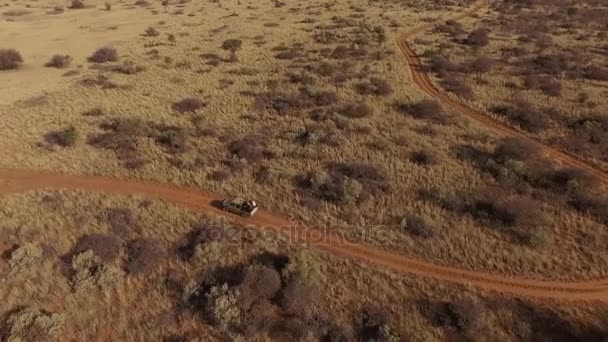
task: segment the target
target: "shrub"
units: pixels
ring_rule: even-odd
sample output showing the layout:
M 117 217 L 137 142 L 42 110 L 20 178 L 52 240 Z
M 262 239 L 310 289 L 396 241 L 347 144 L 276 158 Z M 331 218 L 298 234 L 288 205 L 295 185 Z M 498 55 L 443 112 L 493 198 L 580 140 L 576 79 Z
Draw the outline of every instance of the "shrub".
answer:
M 85 4 L 83 0 L 71 0 L 70 6 L 67 8 L 74 9 L 81 9 L 85 8 Z
M 203 101 L 197 98 L 186 98 L 174 103 L 172 106 L 173 110 L 183 114 L 184 113 L 193 113 L 207 105 L 203 102 Z
M 72 260 L 72 268 L 73 274 L 70 280 L 70 283 L 74 292 L 80 295 L 88 295 L 93 290 L 98 289 L 108 291 L 116 286 L 121 274 L 116 268 L 107 265 L 91 250 L 75 255 Z
M 158 132 L 155 141 L 165 149 L 169 153 L 181 153 L 185 152 L 188 148 L 187 136 L 185 131 L 183 128 L 170 126 L 160 126 L 157 128 Z
M 128 259 L 127 257 L 126 269 L 129 274 L 137 275 L 140 274 L 147 274 L 158 268 L 159 266 L 167 257 L 165 248 L 159 240 L 153 239 L 139 239 L 129 242 L 127 250 Z
M 109 208 L 104 210 L 102 214 L 102 218 L 109 224 L 110 228 L 113 233 L 123 237 L 129 235 L 130 233 L 138 228 L 138 220 L 135 214 L 130 210 L 126 208 Z
M 562 87 L 561 83 L 557 80 L 548 78 L 543 78 L 542 80 L 541 78 L 540 88 L 546 95 L 555 97 L 557 96 L 561 96 L 562 91 Z
M 420 216 L 413 214 L 409 214 L 404 217 L 400 223 L 400 228 L 416 237 L 427 238 L 432 238 L 435 234 L 434 228 L 427 220 Z
M 20 246 L 10 254 L 9 266 L 11 275 L 15 275 L 30 272 L 35 269 L 35 267 L 42 263 L 43 256 L 43 252 L 41 248 L 33 244 L 29 243 L 26 243 Z
M 229 51 L 231 53 L 230 58 L 231 61 L 235 61 L 237 60 L 236 51 L 240 49 L 242 45 L 242 41 L 239 39 L 229 39 L 224 41 L 221 45 L 222 49 Z
M 362 102 L 357 104 L 350 104 L 343 107 L 340 112 L 343 115 L 350 118 L 362 118 L 370 116 L 374 113 L 373 107 L 366 103 Z
M 473 99 L 473 92 L 471 88 L 467 85 L 460 79 L 452 75 L 449 75 L 440 81 L 441 86 L 447 91 L 451 92 L 462 98 L 467 99 Z
M 45 64 L 46 67 L 63 68 L 65 68 L 69 66 L 69 65 L 72 61 L 72 57 L 68 55 L 54 55 L 51 59 L 50 61 Z
M 516 100 L 513 105 L 498 105 L 491 108 L 491 111 L 497 114 L 505 117 L 510 121 L 518 125 L 523 129 L 530 132 L 538 132 L 550 127 L 550 120 L 546 114 L 536 109 L 529 103 L 524 101 Z
M 116 49 L 107 47 L 105 47 L 97 50 L 90 56 L 88 60 L 91 62 L 97 63 L 114 62 L 118 60 L 118 54 Z
M 453 328 L 460 332 L 474 331 L 478 329 L 482 321 L 481 319 L 483 312 L 481 305 L 469 299 L 464 298 L 449 302 L 439 303 L 435 313 L 434 321 L 440 325 Z
M 52 142 L 59 145 L 64 147 L 68 147 L 75 146 L 79 138 L 79 133 L 75 126 L 72 125 L 62 130 L 51 133 L 50 136 Z
M 219 182 L 223 182 L 229 179 L 231 175 L 228 171 L 224 170 L 215 170 L 209 175 L 209 179 Z
M 65 323 L 65 319 L 64 315 L 45 311 L 30 307 L 26 307 L 12 312 L 6 319 L 2 334 L 2 337 L 7 341 L 15 342 L 20 341 L 53 341 L 59 339 L 64 330 Z
M 101 128 L 107 131 L 106 132 L 88 139 L 88 143 L 94 146 L 114 151 L 122 158 L 133 158 L 137 151 L 138 141 L 139 137 L 152 135 L 152 128 L 150 124 L 137 119 L 129 119 L 115 118 L 101 124 Z
M 104 4 L 106 10 L 109 11 L 111 10 L 112 6 L 112 4 L 107 2 Z
M 402 103 L 397 103 L 396 107 L 397 111 L 404 114 L 409 115 L 416 119 L 425 119 L 438 124 L 445 124 L 448 122 L 448 118 L 443 110 L 442 106 L 438 101 L 434 100 L 423 100 L 411 105 Z
M 499 163 L 503 164 L 511 160 L 520 161 L 526 161 L 539 158 L 541 157 L 540 149 L 531 141 L 518 138 L 504 138 L 496 147 L 493 154 L 493 158 Z
M 372 77 L 369 81 L 360 83 L 356 85 L 356 88 L 359 93 L 364 95 L 368 95 L 385 96 L 391 94 L 393 91 L 390 83 L 385 80 L 374 77 Z
M 281 289 L 282 284 L 280 274 L 273 268 L 265 266 L 252 266 L 247 269 L 242 283 L 239 287 L 240 301 L 242 307 L 248 308 L 255 302 L 262 300 L 269 300 L 275 296 Z
M 289 51 L 284 51 L 280 52 L 275 56 L 277 59 L 284 60 L 289 60 L 294 59 L 298 57 L 298 53 L 297 52 L 292 50 L 287 50 Z
M 585 70 L 584 77 L 588 79 L 602 81 L 608 81 L 608 68 L 596 66 L 597 65 L 591 65 Z
M 314 101 L 316 105 L 321 106 L 326 106 L 334 104 L 338 101 L 337 96 L 335 92 L 325 90 L 327 91 L 321 91 L 311 94 L 311 97 Z
M 13 49 L 0 49 L 0 70 L 6 70 L 17 69 L 23 61 L 21 54 L 17 50 Z
M 282 271 L 282 275 L 285 279 L 290 280 L 299 279 L 307 284 L 318 285 L 324 280 L 324 273 L 322 264 L 320 258 L 315 254 L 309 251 L 302 249 L 289 256 L 289 260 L 286 266 Z
M 243 159 L 252 162 L 258 162 L 265 158 L 265 151 L 260 141 L 260 137 L 249 135 L 231 142 L 228 147 L 229 153 L 239 159 Z
M 312 285 L 301 279 L 293 278 L 295 279 L 288 280 L 285 287 L 282 291 L 280 299 L 280 303 L 281 307 L 287 314 L 300 316 L 303 315 L 308 307 L 313 305 L 318 298 L 317 287 Z
M 434 165 L 438 163 L 439 159 L 437 155 L 434 151 L 428 150 L 424 149 L 426 150 L 421 150 L 413 152 L 411 155 L 410 160 L 415 163 L 421 165 Z
M 205 308 L 205 312 L 213 323 L 218 325 L 224 329 L 236 327 L 240 324 L 243 317 L 238 301 L 238 293 L 236 290 L 229 288 L 227 284 L 221 284 L 223 285 L 213 286 L 206 295 L 207 302 Z
M 119 255 L 122 247 L 122 242 L 118 237 L 108 234 L 95 233 L 87 235 L 80 238 L 72 250 L 72 255 L 77 255 L 89 250 L 91 251 L 104 262 L 109 263 L 113 262 Z
M 468 34 L 467 38 L 465 39 L 464 43 L 473 47 L 482 47 L 488 45 L 490 40 L 489 39 L 489 31 L 485 29 L 481 28 L 474 30 Z
M 144 35 L 148 37 L 156 37 L 160 35 L 160 33 L 156 28 L 152 27 L 148 27 L 145 31 Z
M 359 339 L 361 341 L 396 341 L 400 340 L 399 337 L 393 335 L 390 330 L 390 320 L 387 312 L 382 308 L 375 306 L 365 306 L 358 318 L 357 316 L 357 324 Z

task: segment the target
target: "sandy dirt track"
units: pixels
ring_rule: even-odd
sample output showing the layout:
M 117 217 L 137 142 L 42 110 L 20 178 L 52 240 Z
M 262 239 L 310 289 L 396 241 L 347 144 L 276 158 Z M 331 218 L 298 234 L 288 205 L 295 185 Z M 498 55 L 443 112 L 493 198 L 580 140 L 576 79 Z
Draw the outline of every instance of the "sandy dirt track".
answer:
M 372 247 L 347 241 L 342 237 L 323 230 L 303 226 L 275 216 L 263 210 L 253 218 L 247 219 L 228 214 L 228 220 L 245 225 L 252 224 L 261 229 L 278 233 L 295 242 L 307 243 L 312 247 L 339 256 L 357 259 L 400 272 L 477 287 L 517 296 L 575 300 L 608 301 L 608 280 L 576 282 L 544 281 L 510 278 L 492 274 L 436 265 Z M 189 207 L 200 211 L 223 214 L 214 204 L 219 198 L 213 195 L 189 189 L 184 189 L 163 185 L 127 180 L 121 180 L 97 176 L 78 176 L 54 174 L 50 172 L 0 169 L 0 194 L 6 194 L 37 190 L 68 189 L 96 192 L 146 196 Z

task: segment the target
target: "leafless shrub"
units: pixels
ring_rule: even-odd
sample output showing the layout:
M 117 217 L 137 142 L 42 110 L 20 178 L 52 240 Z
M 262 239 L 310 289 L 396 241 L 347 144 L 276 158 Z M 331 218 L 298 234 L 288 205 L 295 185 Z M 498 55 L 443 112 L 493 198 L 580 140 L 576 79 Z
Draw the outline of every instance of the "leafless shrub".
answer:
M 428 120 L 435 123 L 440 124 L 446 124 L 450 122 L 449 118 L 443 109 L 440 103 L 434 100 L 422 100 L 414 104 L 402 103 L 397 103 L 395 107 L 397 111 L 403 114 L 411 116 L 416 119 L 421 119 Z
M 240 284 L 239 289 L 240 296 L 239 301 L 244 308 L 249 308 L 254 302 L 262 300 L 270 300 L 278 293 L 282 286 L 280 274 L 275 269 L 265 266 L 254 266 L 247 269 L 242 283 Z
M 126 266 L 126 271 L 131 275 L 147 274 L 157 269 L 166 257 L 166 251 L 163 245 L 159 240 L 153 239 L 139 239 L 128 242 L 127 253 L 128 256 Z
M 54 55 L 51 59 L 50 61 L 45 64 L 46 67 L 63 68 L 65 68 L 69 66 L 72 61 L 72 57 L 68 55 Z
M 197 98 L 186 98 L 174 103 L 172 106 L 173 110 L 183 114 L 184 113 L 193 113 L 207 105 L 203 102 L 203 101 Z
M 608 68 L 602 67 L 596 65 L 592 65 L 586 68 L 584 75 L 588 79 L 602 81 L 608 81 Z
M 89 61 L 92 62 L 97 63 L 114 62 L 118 60 L 118 54 L 115 48 L 104 47 L 97 50 L 89 57 Z
M 221 182 L 225 181 L 229 179 L 231 175 L 228 171 L 224 170 L 214 170 L 209 176 L 210 179 L 214 181 Z
M 134 231 L 137 231 L 139 226 L 137 217 L 132 211 L 126 208 L 109 208 L 104 210 L 102 214 L 102 218 L 108 223 L 112 232 L 117 235 L 122 237 L 126 237 Z
M 404 217 L 400 223 L 400 228 L 416 237 L 426 238 L 430 238 L 435 236 L 435 229 L 429 221 L 422 217 L 414 214 L 409 214 Z
M 79 133 L 75 126 L 72 125 L 64 129 L 52 132 L 46 135 L 46 139 L 48 143 L 66 147 L 70 147 L 75 146 L 79 138 Z
M 550 120 L 546 114 L 533 107 L 533 105 L 528 102 L 520 100 L 516 100 L 512 105 L 498 105 L 492 108 L 491 111 L 497 114 L 505 117 L 510 121 L 519 125 L 523 129 L 532 132 L 538 132 L 550 127 Z
M 422 150 L 416 151 L 411 154 L 410 159 L 413 162 L 420 165 L 424 165 L 428 166 L 437 164 L 439 162 L 439 158 L 435 152 L 431 150 L 424 149 Z
M 159 125 L 156 128 L 158 132 L 157 132 L 155 141 L 164 148 L 167 152 L 172 153 L 181 153 L 185 152 L 188 148 L 188 138 L 185 130 L 180 127 Z
M 107 1 L 104 5 L 105 9 L 108 11 L 110 11 L 112 7 L 112 4 L 108 2 Z
M 231 55 L 230 56 L 230 60 L 234 62 L 235 61 L 237 60 L 236 51 L 240 49 L 242 45 L 242 41 L 239 39 L 228 39 L 223 42 L 221 47 L 225 50 L 229 51 Z
M 0 70 L 6 70 L 17 69 L 23 61 L 21 54 L 17 50 L 13 49 L 0 49 Z
M 80 238 L 72 250 L 71 255 L 77 255 L 86 251 L 90 250 L 103 261 L 107 263 L 111 263 L 119 256 L 123 242 L 118 237 L 109 234 L 93 233 L 93 234 L 86 235 Z
M 490 40 L 489 37 L 489 31 L 486 29 L 481 28 L 471 31 L 465 40 L 464 43 L 470 46 L 478 48 L 481 47 L 488 45 Z
M 372 95 L 383 96 L 390 95 L 393 91 L 390 83 L 385 80 L 376 77 L 372 77 L 369 81 L 362 82 L 356 85 L 356 88 L 359 93 L 365 95 Z
M 541 154 L 539 148 L 530 141 L 517 138 L 506 138 L 499 143 L 496 147 L 493 154 L 493 158 L 500 163 L 505 163 L 511 160 L 516 161 L 527 161 L 540 158 Z
M 350 118 L 362 118 L 367 117 L 373 115 L 374 111 L 372 107 L 368 104 L 363 102 L 362 103 L 345 105 L 340 111 L 340 114 Z
M 293 315 L 302 315 L 308 306 L 313 302 L 318 290 L 315 286 L 312 286 L 299 279 L 295 279 L 288 282 L 286 286 L 282 291 L 280 302 L 282 309 L 287 313 Z
M 145 30 L 144 34 L 145 36 L 150 37 L 156 37 L 160 35 L 160 33 L 156 28 L 152 27 L 149 27 Z
M 82 9 L 86 7 L 84 1 L 82 0 L 71 0 L 70 6 L 67 8 L 74 9 Z
M 472 89 L 461 80 L 453 75 L 446 75 L 440 82 L 441 86 L 446 90 L 453 93 L 462 98 L 467 99 L 473 99 L 473 93 Z
M 277 59 L 284 60 L 290 60 L 294 59 L 298 57 L 298 53 L 297 52 L 292 50 L 287 50 L 289 51 L 284 51 L 280 52 L 275 56 Z
M 228 147 L 229 153 L 239 159 L 244 159 L 250 162 L 258 162 L 262 160 L 267 156 L 261 142 L 261 138 L 253 135 L 249 135 L 231 142 Z

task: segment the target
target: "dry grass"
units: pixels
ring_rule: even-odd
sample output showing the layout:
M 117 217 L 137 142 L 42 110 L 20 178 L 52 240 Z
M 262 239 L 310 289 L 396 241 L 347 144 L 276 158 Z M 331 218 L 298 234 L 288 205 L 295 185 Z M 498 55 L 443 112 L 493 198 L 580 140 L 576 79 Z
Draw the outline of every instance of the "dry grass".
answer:
M 273 340 L 284 340 L 287 332 L 297 340 L 309 332 L 320 340 L 329 336 L 355 339 L 417 336 L 429 342 L 457 338 L 484 342 L 489 336 L 499 340 L 528 340 L 540 338 L 598 338 L 603 330 L 601 308 L 588 304 L 580 306 L 551 304 L 498 297 L 428 280 L 423 280 L 379 270 L 365 264 L 304 251 L 280 238 L 212 221 L 198 213 L 137 197 L 120 197 L 72 192 L 43 192 L 9 196 L 0 199 L 3 210 L 0 214 L 4 227 L 0 240 L 3 246 L 14 246 L 0 263 L 0 273 L 6 282 L 0 289 L 3 333 L 28 339 L 32 336 L 82 340 L 95 338 L 160 340 L 172 337 L 215 339 L 221 336 L 232 339 L 239 335 L 252 341 L 268 336 Z M 111 232 L 118 208 L 137 220 L 119 221 L 130 224 L 131 236 L 122 240 Z M 73 255 L 77 249 L 86 245 L 97 252 Z M 184 259 L 182 253 L 187 243 L 191 249 L 190 257 Z M 107 242 L 114 239 L 125 241 L 123 245 Z M 88 273 L 90 265 L 96 265 L 96 273 Z M 409 217 L 410 225 L 421 225 Z M 212 288 L 225 283 L 226 289 Z
M 427 21 L 440 21 L 464 9 L 468 2 L 365 2 L 339 2 L 197 3 L 167 4 L 167 13 L 159 3 L 114 4 L 111 11 L 87 8 L 49 17 L 66 25 L 48 26 L 49 45 L 35 39 L 41 32 L 24 30 L 28 23 L 16 21 L 7 33 L 23 32 L 32 38 L 15 48 L 24 51 L 28 67 L 7 75 L 9 83 L 21 85 L 0 93 L 2 117 L 0 147 L 7 152 L 0 157 L 0 166 L 42 169 L 81 174 L 101 174 L 189 186 L 222 195 L 254 197 L 275 214 L 342 231 L 358 240 L 436 263 L 536 278 L 605 278 L 607 269 L 604 195 L 579 188 L 585 178 L 522 154 L 518 146 L 502 145 L 484 129 L 424 98 L 412 83 L 393 41 L 397 35 Z M 112 234 L 124 240 L 119 257 L 84 288 L 107 289 L 105 279 L 126 279 L 103 295 L 75 299 L 69 281 L 44 262 L 41 276 L 54 274 L 46 292 L 32 285 L 23 289 L 8 285 L 4 312 L 21 303 L 15 298 L 31 298 L 29 305 L 43 304 L 48 311 L 67 313 L 68 330 L 82 340 L 115 329 L 117 339 L 130 337 L 157 340 L 172 334 L 199 333 L 209 337 L 217 332 L 190 312 L 178 317 L 164 314 L 178 302 L 163 286 L 168 269 L 191 280 L 207 264 L 245 261 L 252 250 L 212 244 L 198 250 L 199 266 L 172 259 L 166 263 L 141 258 L 165 250 L 171 255 L 177 241 L 187 233 L 198 215 L 141 199 L 78 199 L 64 193 L 61 203 L 54 196 L 41 204 L 24 195 L 0 201 L 9 226 L 28 227 L 6 243 L 33 242 L 55 246 L 57 256 L 66 254 L 83 234 Z M 468 332 L 468 320 L 478 329 L 480 322 L 461 313 L 463 304 L 431 306 L 428 318 L 419 307 L 421 297 L 439 302 L 456 299 L 461 290 L 439 295 L 447 286 L 375 273 L 342 261 L 326 260 L 335 283 L 325 283 L 320 306 L 325 312 L 337 312 L 335 325 L 353 330 L 387 324 L 431 340 Z M 527 101 L 535 111 L 510 115 L 512 122 L 528 126 L 547 139 L 547 130 L 563 132 L 550 112 L 548 124 L 535 115 L 541 102 L 565 112 L 580 113 L 565 105 L 579 84 L 564 79 L 561 98 L 543 93 L 556 91 L 549 81 L 528 79 L 530 87 L 538 81 L 538 89 L 523 91 L 525 102 L 513 102 L 499 63 L 487 63 L 482 54 L 498 62 L 497 52 L 512 40 L 497 40 L 493 30 L 486 46 L 483 33 L 475 33 L 477 18 L 443 28 L 443 32 L 456 32 L 468 44 L 452 53 L 453 63 L 473 71 L 463 72 L 441 60 L 436 63 L 457 76 L 444 83 L 463 96 L 471 87 L 473 105 L 524 109 Z M 42 67 L 57 50 L 73 57 L 73 66 L 86 65 L 74 79 L 65 78 L 60 88 L 39 80 L 62 76 L 60 71 Z M 476 334 L 507 340 L 514 335 L 510 323 L 499 325 L 496 312 L 508 311 L 509 322 L 520 313 L 501 307 L 491 309 L 489 328 Z M 390 303 L 393 321 L 359 316 L 360 325 L 352 324 L 353 310 L 362 311 L 366 302 Z M 583 115 L 571 125 L 591 139 L 603 139 L 604 117 Z M 602 71 L 590 70 L 594 80 L 581 82 L 590 95 L 583 101 L 605 109 L 601 89 Z M 81 29 L 72 50 L 60 40 L 74 29 L 63 16 L 78 15 L 89 29 Z M 68 131 L 77 133 L 62 149 L 40 143 L 50 133 Z M 120 52 L 120 63 L 87 64 L 87 59 L 99 46 L 113 46 L 92 61 L 106 62 L 118 59 L 111 50 Z M 433 33 L 425 46 L 434 49 L 443 41 L 455 45 L 446 34 Z M 100 262 L 92 256 L 79 261 L 81 278 Z M 535 208 L 533 215 L 525 215 L 516 203 L 521 199 Z M 486 201 L 488 189 L 503 188 L 498 201 Z M 59 207 L 58 212 L 39 210 L 29 215 L 38 205 Z M 141 37 L 148 26 L 163 36 Z M 151 323 L 165 330 L 130 329 Z M 532 335 L 536 324 L 532 318 L 523 332 Z M 41 98 L 32 90 L 56 89 Z M 96 309 L 78 315 L 81 304 Z M 139 315 L 126 315 L 124 308 L 135 308 Z M 289 302 L 285 308 L 298 309 L 298 303 Z M 527 224 L 535 222 L 533 231 L 526 232 Z M 231 255 L 227 260 L 217 260 L 217 255 Z M 303 291 L 293 284 L 289 292 Z M 538 218 L 553 217 L 552 223 Z

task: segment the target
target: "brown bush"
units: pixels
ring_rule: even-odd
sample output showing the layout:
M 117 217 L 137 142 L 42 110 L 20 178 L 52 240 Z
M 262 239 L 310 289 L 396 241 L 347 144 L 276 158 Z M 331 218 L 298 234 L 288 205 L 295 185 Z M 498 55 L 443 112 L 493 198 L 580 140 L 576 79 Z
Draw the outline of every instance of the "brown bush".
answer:
M 228 147 L 229 153 L 239 159 L 244 159 L 250 162 L 258 162 L 262 160 L 266 157 L 265 151 L 261 142 L 261 138 L 253 135 L 249 135 L 231 142 Z
M 374 113 L 373 107 L 366 103 L 362 102 L 363 103 L 345 105 L 341 110 L 340 113 L 345 116 L 351 118 L 362 118 L 370 116 Z
M 137 150 L 138 142 L 138 138 L 140 137 L 153 135 L 153 128 L 149 123 L 135 119 L 129 119 L 115 118 L 105 122 L 100 125 L 106 132 L 89 138 L 88 143 L 94 146 L 114 151 L 121 157 L 125 158 L 132 157 Z
M 314 303 L 318 295 L 316 287 L 308 284 L 305 282 L 298 279 L 291 279 L 282 291 L 280 301 L 281 307 L 284 311 L 286 313 L 290 315 L 302 315 L 310 305 Z
M 474 30 L 468 34 L 467 38 L 465 39 L 464 43 L 473 47 L 482 47 L 488 45 L 490 40 L 489 37 L 489 31 L 486 29 L 480 28 Z
M 192 230 L 185 235 L 176 245 L 178 254 L 184 259 L 188 260 L 194 256 L 195 250 L 198 245 L 216 241 L 220 241 L 226 237 L 226 233 L 223 227 L 219 224 L 210 220 L 202 220 L 194 224 Z
M 266 110 L 271 110 L 276 112 L 279 114 L 286 114 L 296 110 L 313 106 L 314 104 L 313 100 L 310 95 L 304 92 L 296 92 L 286 93 L 273 91 L 259 94 L 256 95 L 254 103 L 254 108 L 261 111 Z
M 67 8 L 74 9 L 82 9 L 86 7 L 84 1 L 82 0 L 71 0 L 70 6 Z
M 275 56 L 277 59 L 284 60 L 290 60 L 294 59 L 298 57 L 298 53 L 297 52 L 292 50 L 287 50 L 289 51 L 284 51 L 280 52 Z
M 97 50 L 87 59 L 91 62 L 97 63 L 114 62 L 118 60 L 118 54 L 116 49 L 107 47 L 105 47 Z
M 47 134 L 46 139 L 49 143 L 58 145 L 64 147 L 70 147 L 75 146 L 79 138 L 79 133 L 75 126 L 72 125 L 64 129 Z
M 157 127 L 158 133 L 155 141 L 165 149 L 169 153 L 181 153 L 185 152 L 188 148 L 188 138 L 186 132 L 183 128 L 179 127 L 169 126 L 164 126 L 162 125 Z
M 224 170 L 215 170 L 209 175 L 209 179 L 210 179 L 217 182 L 223 182 L 229 179 L 231 175 L 228 171 Z
M 138 239 L 129 242 L 127 248 L 127 254 L 126 271 L 130 274 L 134 275 L 147 274 L 157 269 L 160 265 L 167 257 L 165 248 L 159 240 L 153 239 Z
M 23 61 L 21 54 L 17 50 L 13 49 L 0 49 L 0 70 L 6 70 L 17 69 Z
M 134 231 L 138 230 L 138 220 L 135 214 L 130 210 L 126 208 L 109 208 L 104 210 L 102 214 L 102 218 L 107 222 L 110 227 L 110 230 L 115 234 L 122 237 L 126 237 Z
M 540 149 L 530 141 L 517 138 L 505 138 L 496 147 L 493 154 L 493 158 L 499 163 L 503 164 L 510 160 L 521 161 L 526 161 L 539 158 L 541 157 Z
M 393 91 L 390 83 L 385 80 L 373 77 L 368 81 L 363 82 L 356 85 L 356 89 L 360 94 L 364 95 L 368 95 L 385 96 L 390 95 Z
M 80 238 L 72 250 L 71 255 L 75 256 L 88 250 L 90 250 L 97 256 L 105 262 L 109 263 L 114 261 L 119 256 L 123 242 L 118 237 L 108 234 L 94 233 L 92 234 L 86 235 Z
M 65 68 L 69 66 L 72 61 L 72 57 L 68 55 L 54 55 L 51 59 L 50 61 L 45 64 L 46 67 L 63 68 Z
M 425 150 L 414 151 L 416 152 L 411 153 L 410 160 L 415 163 L 420 165 L 424 165 L 428 166 L 437 164 L 439 161 L 439 159 L 437 155 L 434 151 L 423 149 Z
M 201 100 L 197 98 L 186 98 L 172 104 L 172 109 L 180 113 L 193 113 L 207 105 Z
M 387 192 L 390 189 L 389 180 L 385 173 L 380 169 L 373 165 L 364 163 L 346 163 L 337 162 L 326 165 L 331 175 L 335 176 L 345 177 L 349 179 L 358 181 L 361 185 L 365 193 L 374 194 L 379 194 Z
M 562 92 L 562 84 L 557 80 L 549 78 L 542 78 L 540 84 L 540 88 L 546 95 L 555 97 L 557 96 L 561 96 Z
M 336 93 L 333 91 L 324 90 L 326 91 L 321 91 L 311 94 L 311 97 L 314 101 L 317 106 L 326 106 L 331 105 L 336 103 L 338 99 Z
M 396 110 L 401 113 L 411 116 L 416 119 L 424 119 L 439 124 L 446 124 L 449 122 L 449 118 L 444 111 L 441 105 L 438 101 L 434 100 L 423 100 L 414 104 L 396 103 Z
M 417 215 L 413 214 L 409 214 L 404 217 L 400 223 L 400 228 L 410 234 L 416 237 L 425 238 L 430 238 L 435 236 L 435 228 L 428 221 L 421 217 Z
M 144 36 L 151 37 L 156 37 L 160 35 L 160 33 L 156 28 L 152 27 L 149 27 L 145 30 L 144 35 Z
M 451 92 L 462 98 L 469 100 L 473 98 L 473 92 L 471 88 L 467 85 L 460 79 L 452 75 L 446 75 L 440 82 L 441 86 L 447 91 Z
M 247 269 L 242 283 L 239 287 L 241 306 L 248 309 L 253 303 L 262 300 L 270 300 L 281 290 L 282 284 L 280 274 L 275 269 L 265 266 L 254 266 Z
M 588 79 L 602 81 L 608 81 L 608 68 L 598 66 L 594 65 L 590 65 L 592 66 L 587 67 L 584 74 L 584 77 Z
M 531 104 L 525 101 L 516 100 L 512 105 L 498 105 L 492 108 L 491 111 L 497 114 L 505 117 L 510 121 L 518 125 L 523 129 L 530 132 L 538 132 L 550 127 L 550 120 L 546 114 L 538 110 Z
M 390 318 L 387 311 L 379 306 L 371 305 L 365 305 L 357 319 L 356 325 L 358 336 L 360 341 L 388 341 L 393 340 L 396 336 L 386 336 L 391 333 L 386 329 L 390 327 Z
M 480 326 L 482 322 L 483 311 L 483 307 L 479 304 L 467 298 L 463 298 L 450 302 L 437 303 L 434 310 L 432 319 L 435 324 L 453 329 L 459 332 L 468 332 L 477 330 Z

